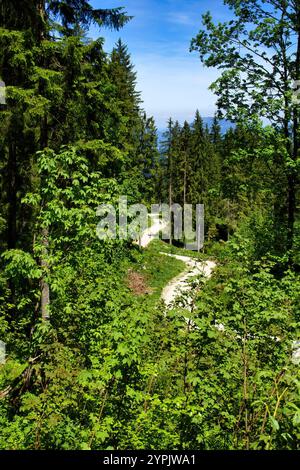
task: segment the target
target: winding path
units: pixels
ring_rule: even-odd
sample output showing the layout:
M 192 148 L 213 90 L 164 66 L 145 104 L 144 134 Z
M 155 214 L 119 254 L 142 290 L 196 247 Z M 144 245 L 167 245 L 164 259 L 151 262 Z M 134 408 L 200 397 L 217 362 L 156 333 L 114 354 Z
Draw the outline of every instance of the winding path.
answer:
M 149 217 L 151 221 L 151 225 L 143 234 L 140 240 L 135 243 L 138 244 L 142 247 L 145 248 L 149 245 L 151 241 L 155 239 L 155 238 L 158 239 L 159 232 L 165 229 L 167 225 L 164 221 L 159 218 L 159 215 L 155 214 L 150 214 Z
M 209 260 L 207 261 L 200 261 L 187 256 L 183 256 L 161 252 L 160 255 L 168 256 L 184 262 L 186 265 L 186 270 L 176 277 L 171 280 L 164 289 L 161 297 L 167 307 L 171 309 L 175 302 L 180 298 L 180 306 L 192 312 L 193 300 L 194 302 L 193 288 L 191 284 L 192 277 L 203 276 L 208 279 L 212 276 L 213 272 L 217 265 L 215 262 Z M 158 235 L 167 225 L 156 216 L 158 215 L 150 215 L 152 222 L 151 226 L 143 234 L 139 242 L 140 246 L 146 248 L 154 238 L 158 238 Z M 294 364 L 300 366 L 300 340 L 293 341 L 291 359 Z M 225 325 L 217 323 L 214 326 L 220 331 L 226 331 Z M 186 318 L 187 325 L 197 328 L 192 320 L 188 318 Z M 280 338 L 272 338 L 273 340 L 280 341 Z M 241 339 L 238 335 L 235 339 Z
M 185 263 L 187 268 L 183 273 L 171 280 L 167 286 L 164 289 L 162 293 L 162 299 L 169 308 L 175 301 L 178 297 L 182 297 L 182 302 L 184 307 L 190 310 L 193 302 L 192 287 L 190 281 L 197 276 L 203 276 L 207 278 L 210 278 L 216 266 L 216 263 L 212 261 L 199 261 L 192 258 L 191 257 L 169 254 L 161 252 L 162 255 L 172 257 Z
M 161 299 L 165 302 L 166 306 L 171 307 L 174 302 L 180 297 L 183 298 L 181 302 L 183 307 L 190 310 L 193 302 L 192 287 L 190 282 L 192 278 L 199 276 L 203 276 L 207 278 L 210 278 L 216 266 L 216 263 L 212 261 L 207 261 L 203 262 L 187 256 L 183 256 L 161 252 L 160 255 L 168 256 L 184 262 L 186 264 L 186 268 L 183 273 L 171 280 L 168 285 L 164 288 Z M 154 238 L 158 238 L 159 232 L 166 228 L 167 225 L 165 221 L 160 220 L 159 215 L 155 214 L 150 214 L 149 216 L 151 220 L 151 225 L 143 234 L 138 243 L 141 247 L 146 248 Z

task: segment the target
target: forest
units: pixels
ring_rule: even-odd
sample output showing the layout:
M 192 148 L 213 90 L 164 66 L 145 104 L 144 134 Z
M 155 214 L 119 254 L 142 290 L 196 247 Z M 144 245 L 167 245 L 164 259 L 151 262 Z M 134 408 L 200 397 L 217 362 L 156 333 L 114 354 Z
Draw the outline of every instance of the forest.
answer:
M 125 8 L 96 9 L 86 0 L 0 0 L 0 77 L 6 90 L 0 102 L 0 347 L 6 352 L 0 356 L 0 450 L 300 450 L 300 188 L 300 0 L 219 0 L 229 8 L 232 20 L 221 22 L 205 10 L 199 16 L 198 35 L 190 37 L 190 52 L 208 69 L 217 69 L 219 77 L 211 86 L 218 107 L 212 125 L 206 125 L 196 105 L 193 122 L 178 123 L 171 115 L 161 142 L 155 120 L 145 112 L 129 47 L 120 39 L 109 53 L 105 48 L 106 29 L 120 30 L 133 20 Z M 130 204 L 143 204 L 151 211 L 151 204 L 205 204 L 205 244 L 199 252 L 186 250 L 184 240 L 155 240 L 143 247 L 131 239 L 98 239 L 96 230 L 99 219 L 97 208 L 103 204 L 117 205 L 121 195 L 126 195 Z M 184 302 L 185 293 L 179 293 L 170 307 L 162 298 L 165 287 L 185 271 L 184 255 L 200 263 L 214 262 L 212 275 L 199 274 L 190 279 L 189 306 Z M 225 133 L 220 125 L 222 118 L 233 124 Z M 90 27 L 96 28 L 99 39 L 89 39 Z

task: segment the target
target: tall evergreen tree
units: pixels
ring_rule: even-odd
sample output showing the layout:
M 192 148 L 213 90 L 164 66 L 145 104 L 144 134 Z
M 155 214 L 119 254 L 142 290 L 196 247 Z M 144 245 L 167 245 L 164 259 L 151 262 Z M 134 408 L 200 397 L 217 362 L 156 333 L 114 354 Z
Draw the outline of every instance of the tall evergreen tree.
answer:
M 49 226 L 40 227 L 39 233 L 31 233 L 28 223 L 29 217 L 25 217 L 22 205 L 22 199 L 35 180 L 35 168 L 33 164 L 33 155 L 38 151 L 42 151 L 49 146 L 58 150 L 60 145 L 85 140 L 103 138 L 108 131 L 101 126 L 101 114 L 94 115 L 94 121 L 90 122 L 89 106 L 84 91 L 88 90 L 87 96 L 97 110 L 104 105 L 107 95 L 103 99 L 99 91 L 103 85 L 107 90 L 108 78 L 105 85 L 102 74 L 105 64 L 102 48 L 102 40 L 85 45 L 77 31 L 79 26 L 86 27 L 92 22 L 118 29 L 128 18 L 123 15 L 120 10 L 94 10 L 88 2 L 59 1 L 55 2 L 33 1 L 28 3 L 21 19 L 16 13 L 18 2 L 2 2 L 0 17 L 3 27 L 0 34 L 2 54 L 0 65 L 0 74 L 7 85 L 7 108 L 1 113 L 6 125 L 2 127 L 3 145 L 1 149 L 1 156 L 7 176 L 7 185 L 2 193 L 3 205 L 7 207 L 6 219 L 7 249 L 14 249 L 20 246 L 28 250 L 34 240 L 41 239 L 40 262 L 44 272 L 41 282 L 41 309 L 43 318 L 46 318 L 49 301 L 49 286 L 45 279 L 49 270 L 48 262 Z M 62 35 L 62 40 L 51 37 L 49 32 L 57 27 Z M 61 23 L 63 29 L 51 22 L 54 17 Z M 25 232 L 28 245 L 24 245 L 21 234 Z M 43 208 L 44 201 L 40 200 Z M 23 223 L 24 217 L 27 225 Z
M 140 114 L 139 109 L 141 101 L 140 94 L 136 90 L 137 78 L 127 46 L 119 40 L 111 53 L 110 76 L 112 81 L 115 86 L 115 96 L 121 116 L 118 129 L 118 134 L 116 137 L 118 145 L 122 144 L 124 149 L 128 151 L 133 151 L 138 142 L 138 130 L 140 123 Z
M 210 133 L 212 142 L 216 147 L 220 146 L 222 140 L 221 131 L 221 127 L 218 120 L 217 115 L 215 115 L 213 121 L 213 122 Z
M 182 179 L 181 186 L 183 190 L 182 193 L 182 198 L 181 200 L 183 204 L 187 204 L 189 201 L 190 186 L 190 182 L 192 177 L 191 170 L 191 132 L 189 124 L 187 121 L 185 121 L 181 131 L 180 140 L 181 160 L 180 165 L 182 173 Z
M 137 148 L 137 154 L 135 158 L 136 161 L 140 167 L 140 174 L 142 178 L 140 178 L 141 184 L 141 192 L 145 204 L 150 205 L 151 202 L 155 203 L 156 191 L 158 179 L 159 157 L 158 147 L 157 130 L 153 117 L 148 118 L 145 112 L 143 112 L 141 118 L 139 138 L 139 144 Z
M 30 30 L 36 38 L 40 40 L 46 36 L 53 26 L 53 21 L 57 20 L 62 27 L 62 33 L 72 35 L 79 27 L 84 28 L 88 28 L 91 23 L 117 30 L 124 26 L 130 19 L 124 12 L 122 8 L 108 9 L 96 9 L 91 6 L 90 2 L 83 0 L 26 0 L 22 2 L 22 9 L 18 0 L 2 0 L 0 8 L 0 23 L 6 28 L 12 30 Z

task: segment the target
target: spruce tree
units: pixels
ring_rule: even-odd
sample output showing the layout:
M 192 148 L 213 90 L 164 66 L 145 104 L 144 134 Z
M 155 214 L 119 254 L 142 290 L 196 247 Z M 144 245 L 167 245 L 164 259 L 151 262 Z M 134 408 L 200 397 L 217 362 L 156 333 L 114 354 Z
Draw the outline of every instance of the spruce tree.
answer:
M 180 165 L 182 177 L 181 185 L 182 189 L 182 198 L 181 200 L 183 204 L 189 203 L 190 183 L 193 176 L 191 168 L 191 132 L 189 124 L 186 120 L 181 131 L 180 140 Z
M 42 40 L 55 26 L 62 34 L 69 35 L 73 35 L 79 28 L 87 29 L 93 23 L 101 27 L 102 26 L 118 30 L 124 26 L 131 18 L 125 14 L 122 8 L 106 9 L 96 9 L 91 6 L 90 2 L 83 0 L 23 0 L 21 9 L 19 0 L 2 0 L 0 10 L 0 24 L 7 29 L 24 31 L 29 30 L 37 40 Z M 57 21 L 56 25 L 53 23 Z
M 140 94 L 136 90 L 137 78 L 127 46 L 119 40 L 112 52 L 109 72 L 111 80 L 115 87 L 115 97 L 121 117 L 119 121 L 118 129 L 118 133 L 116 137 L 119 146 L 121 145 L 127 151 L 133 151 L 138 141 L 138 130 L 140 126 Z
M 150 205 L 151 202 L 155 203 L 157 183 L 158 183 L 159 155 L 158 148 L 157 129 L 153 117 L 148 118 L 145 112 L 143 112 L 140 119 L 140 123 L 139 142 L 135 159 L 139 166 L 140 183 L 141 187 L 141 192 L 145 204 Z
M 2 2 L 0 18 L 3 26 L 0 35 L 2 55 L 0 63 L 0 74 L 7 85 L 7 106 L 1 113 L 1 119 L 6 123 L 2 128 L 2 151 L 3 171 L 7 175 L 2 194 L 2 204 L 6 209 L 5 218 L 6 222 L 7 248 L 14 249 L 19 246 L 32 251 L 32 240 L 40 240 L 41 248 L 38 254 L 44 274 L 41 279 L 41 309 L 43 318 L 46 318 L 49 301 L 49 286 L 45 279 L 49 270 L 48 260 L 49 230 L 47 223 L 36 231 L 34 221 L 35 213 L 28 207 L 24 210 L 22 200 L 27 192 L 40 181 L 35 172 L 34 154 L 48 147 L 58 150 L 61 145 L 85 140 L 106 138 L 112 122 L 106 119 L 104 127 L 101 113 L 95 114 L 93 123 L 89 111 L 93 106 L 97 111 L 114 98 L 109 96 L 110 80 L 102 74 L 106 67 L 101 40 L 86 44 L 77 28 L 86 27 L 92 22 L 118 29 L 128 18 L 123 15 L 120 10 L 93 10 L 88 2 L 54 2 L 34 1 L 25 3 L 27 7 L 20 19 L 16 12 L 19 2 Z M 58 22 L 57 26 L 52 22 L 55 17 Z M 46 202 L 41 199 L 41 209 Z M 58 40 L 56 32 L 63 36 Z M 40 178 L 41 186 L 43 174 Z

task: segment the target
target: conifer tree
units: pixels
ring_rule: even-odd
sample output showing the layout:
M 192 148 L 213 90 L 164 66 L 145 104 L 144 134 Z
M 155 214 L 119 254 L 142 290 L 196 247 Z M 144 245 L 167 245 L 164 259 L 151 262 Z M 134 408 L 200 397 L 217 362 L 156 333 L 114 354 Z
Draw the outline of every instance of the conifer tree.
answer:
M 151 201 L 155 202 L 156 191 L 158 180 L 159 157 L 157 135 L 157 129 L 153 117 L 148 118 L 145 112 L 143 112 L 140 119 L 140 125 L 139 142 L 136 159 L 140 168 L 140 180 L 142 184 L 141 193 L 146 204 L 150 204 Z
M 36 39 L 41 40 L 48 34 L 53 26 L 53 22 L 56 20 L 62 33 L 67 35 L 71 35 L 78 30 L 78 27 L 87 29 L 91 23 L 118 30 L 124 26 L 131 18 L 125 14 L 122 8 L 106 9 L 96 9 L 91 6 L 90 2 L 83 0 L 23 0 L 21 9 L 19 0 L 2 0 L 0 10 L 0 23 L 6 28 L 12 30 L 30 30 Z
M 111 99 L 105 91 L 103 98 L 102 89 L 109 90 L 107 74 L 105 84 L 103 71 L 106 67 L 101 40 L 85 45 L 77 27 L 86 27 L 92 22 L 118 29 L 129 19 L 119 10 L 93 10 L 88 2 L 58 1 L 54 2 L 28 1 L 22 17 L 16 14 L 19 2 L 5 2 L 1 4 L 0 17 L 1 23 L 4 27 L 0 34 L 2 57 L 0 63 L 0 73 L 7 86 L 7 107 L 1 114 L 5 124 L 2 128 L 3 145 L 1 149 L 7 184 L 2 193 L 3 206 L 7 208 L 6 218 L 7 248 L 14 249 L 20 246 L 24 249 L 32 250 L 32 240 L 40 239 L 42 248 L 39 254 L 41 265 L 45 274 L 41 280 L 41 309 L 43 318 L 46 318 L 49 301 L 49 286 L 45 279 L 49 270 L 48 261 L 49 229 L 46 225 L 40 228 L 39 233 L 32 233 L 30 224 L 31 214 L 23 210 L 22 199 L 36 181 L 33 157 L 37 151 L 43 151 L 47 146 L 58 150 L 61 145 L 86 140 L 107 137 L 111 122 L 106 119 L 106 125 L 102 125 L 101 112 L 95 116 L 93 121 L 89 112 L 92 107 L 97 110 Z M 55 28 L 62 36 L 62 41 L 50 36 L 49 32 Z M 63 28 L 53 23 L 55 17 Z M 41 208 L 45 202 L 41 200 Z M 25 237 L 27 244 L 23 243 Z
M 217 115 L 215 115 L 213 121 L 210 132 L 211 140 L 213 144 L 217 147 L 219 147 L 221 144 L 222 140 L 221 131 L 221 127 L 218 120 Z
M 162 143 L 162 153 L 164 160 L 165 173 L 167 186 L 165 196 L 166 200 L 162 202 L 168 201 L 169 207 L 173 206 L 174 196 L 174 172 L 175 168 L 174 155 L 174 128 L 179 126 L 178 122 L 174 125 L 172 118 L 169 118 L 167 125 L 167 129 L 163 136 L 164 139 Z M 170 238 L 169 243 L 172 244 L 172 235 L 170 232 Z
M 205 133 L 203 121 L 198 110 L 196 112 L 195 119 L 192 125 L 191 147 L 192 161 L 192 172 L 193 178 L 192 178 L 190 194 L 191 200 L 193 204 L 200 198 L 199 202 L 203 203 L 203 197 L 206 189 L 204 180 L 205 176 L 204 171 L 204 164 L 206 148 Z
M 134 151 L 138 142 L 138 130 L 140 126 L 140 93 L 136 92 L 137 77 L 127 46 L 123 44 L 121 40 L 119 40 L 112 52 L 109 72 L 112 82 L 115 87 L 115 99 L 121 116 L 118 127 L 118 133 L 116 137 L 119 146 L 121 145 L 127 151 Z
M 191 132 L 189 124 L 186 120 L 181 131 L 180 140 L 180 151 L 181 149 L 180 155 L 181 159 L 182 179 L 181 187 L 183 188 L 182 201 L 183 204 L 187 204 L 188 202 L 190 190 L 190 181 L 193 176 L 191 173 L 191 148 L 190 150 L 191 142 Z

